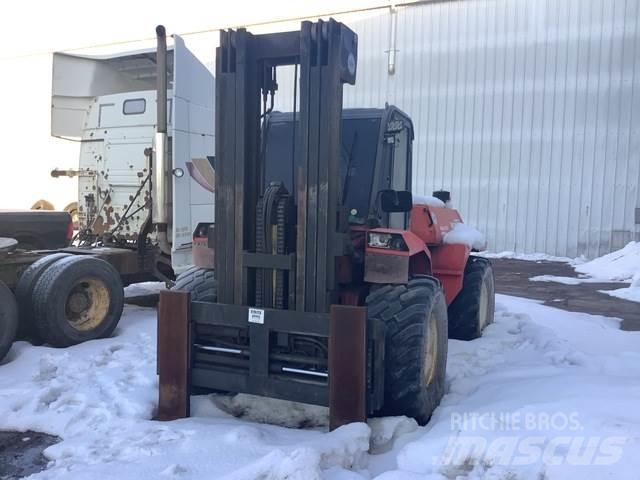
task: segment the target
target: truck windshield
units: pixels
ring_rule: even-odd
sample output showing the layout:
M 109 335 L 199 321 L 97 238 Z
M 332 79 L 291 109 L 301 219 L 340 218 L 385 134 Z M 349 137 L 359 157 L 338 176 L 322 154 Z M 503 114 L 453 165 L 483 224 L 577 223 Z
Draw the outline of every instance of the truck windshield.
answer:
M 380 118 L 349 118 L 342 121 L 342 141 L 340 169 L 343 205 L 349 210 L 349 221 L 353 223 L 364 223 L 368 214 L 377 152 Z M 293 122 L 290 118 L 283 121 L 279 119 L 270 123 L 267 138 L 265 153 L 265 188 L 271 181 L 282 181 L 289 192 L 294 192 L 293 183 L 294 174 L 292 137 L 293 133 Z M 296 148 L 296 160 L 300 149 Z

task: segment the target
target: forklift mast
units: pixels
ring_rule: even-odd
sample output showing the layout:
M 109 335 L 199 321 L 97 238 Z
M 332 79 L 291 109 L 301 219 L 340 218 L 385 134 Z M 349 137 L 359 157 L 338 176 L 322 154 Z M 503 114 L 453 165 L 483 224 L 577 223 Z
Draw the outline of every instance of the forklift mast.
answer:
M 216 152 L 215 261 L 218 289 L 218 302 L 225 304 L 282 308 L 304 312 L 327 312 L 336 295 L 335 257 L 342 254 L 348 240 L 344 211 L 340 211 L 339 165 L 341 149 L 340 132 L 344 83 L 355 84 L 357 58 L 357 35 L 343 24 L 331 21 L 303 22 L 300 31 L 271 34 L 254 35 L 243 29 L 222 32 L 216 58 Z M 276 68 L 289 65 L 299 66 L 299 119 L 293 144 L 298 146 L 295 177 L 295 192 L 290 192 L 275 182 L 264 188 L 263 121 L 267 114 L 266 99 L 277 91 Z M 280 230 L 284 237 L 274 247 L 268 225 L 279 212 L 281 216 Z

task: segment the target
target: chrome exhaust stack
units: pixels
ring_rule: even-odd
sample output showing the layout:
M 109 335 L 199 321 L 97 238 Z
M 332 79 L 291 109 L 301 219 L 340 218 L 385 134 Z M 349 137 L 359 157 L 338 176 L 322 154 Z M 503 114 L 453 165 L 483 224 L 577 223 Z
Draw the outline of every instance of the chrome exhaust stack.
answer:
M 167 47 L 165 27 L 159 24 L 156 28 L 157 42 L 157 54 L 156 58 L 157 70 L 157 121 L 152 169 L 153 173 L 152 184 L 152 215 L 153 223 L 159 226 L 164 225 L 165 230 L 169 220 L 169 215 L 167 203 L 167 159 L 168 155 L 167 126 Z
M 168 196 L 169 180 L 167 122 L 167 51 L 166 32 L 163 25 L 156 26 L 157 46 L 156 60 L 157 70 L 157 106 L 157 120 L 152 168 L 152 221 L 156 225 L 158 246 L 164 254 L 171 256 L 171 245 L 167 235 L 169 220 Z

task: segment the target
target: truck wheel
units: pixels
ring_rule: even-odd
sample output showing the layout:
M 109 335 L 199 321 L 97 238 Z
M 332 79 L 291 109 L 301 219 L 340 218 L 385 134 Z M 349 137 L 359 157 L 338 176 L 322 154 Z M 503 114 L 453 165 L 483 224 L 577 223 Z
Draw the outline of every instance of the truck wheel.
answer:
M 27 268 L 20 277 L 15 290 L 15 295 L 18 306 L 20 321 L 18 334 L 19 338 L 28 338 L 32 340 L 36 343 L 42 343 L 42 341 L 38 336 L 34 325 L 33 316 L 33 290 L 36 283 L 46 269 L 59 260 L 72 255 L 65 253 L 57 253 L 42 257 Z
M 214 272 L 213 270 L 194 267 L 178 275 L 172 290 L 176 290 L 187 291 L 191 293 L 191 299 L 197 301 L 217 302 L 217 290 Z
M 414 418 L 421 424 L 426 424 L 434 410 L 438 405 L 444 392 L 447 354 L 447 314 L 445 298 L 439 283 L 435 278 L 427 276 L 416 276 L 406 285 L 383 285 L 371 291 L 366 301 L 369 318 L 382 320 L 386 325 L 385 346 L 384 404 L 381 415 L 406 415 Z
M 18 310 L 16 301 L 12 292 L 4 283 L 0 281 L 0 362 L 8 352 L 16 336 L 18 324 Z
M 124 304 L 124 295 L 123 286 L 118 272 L 106 261 L 90 256 L 73 256 L 59 260 L 45 271 L 36 283 L 32 297 L 36 329 L 43 339 L 52 346 L 63 347 L 94 339 L 107 337 L 112 333 L 120 319 Z
M 450 305 L 448 313 L 449 319 L 449 338 L 461 340 L 472 340 L 480 337 L 484 328 L 493 322 L 495 307 L 495 292 L 493 271 L 489 260 L 481 257 L 470 256 L 467 262 L 464 274 L 462 290 Z

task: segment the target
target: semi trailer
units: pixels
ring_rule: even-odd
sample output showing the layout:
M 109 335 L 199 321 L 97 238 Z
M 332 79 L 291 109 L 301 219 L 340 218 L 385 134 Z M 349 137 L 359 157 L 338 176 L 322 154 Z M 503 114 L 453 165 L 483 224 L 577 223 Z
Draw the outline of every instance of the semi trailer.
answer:
M 79 167 L 68 170 L 54 170 L 53 176 L 78 176 L 77 229 L 71 245 L 58 248 L 45 244 L 29 248 L 12 240 L 10 234 L 4 233 L 0 261 L 0 357 L 5 355 L 16 335 L 55 346 L 65 346 L 110 335 L 120 319 L 124 300 L 123 285 L 153 279 L 169 282 L 192 265 L 192 240 L 194 233 L 205 231 L 214 220 L 213 201 L 214 178 L 213 169 L 214 137 L 213 113 L 214 83 L 212 74 L 187 48 L 180 36 L 173 36 L 173 43 L 168 46 L 164 27 L 158 27 L 157 48 L 100 57 L 60 53 L 53 54 L 51 118 L 51 135 L 80 143 Z M 199 250 L 205 257 L 211 253 L 205 244 Z

